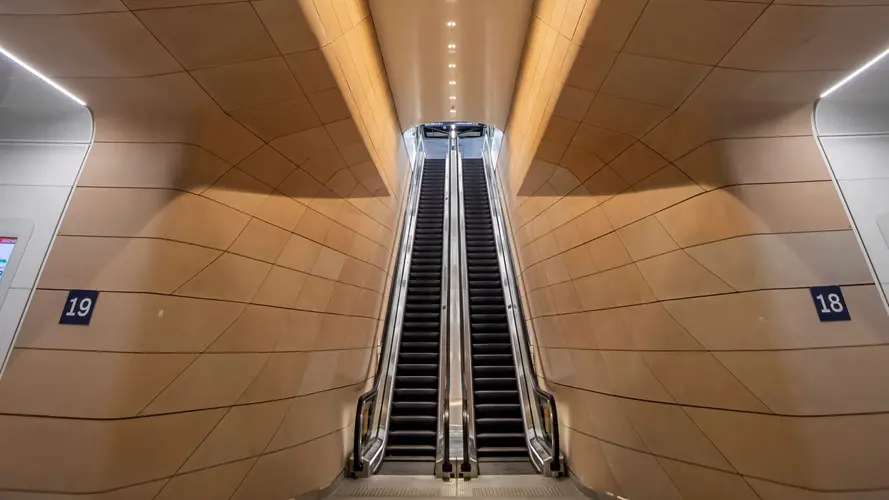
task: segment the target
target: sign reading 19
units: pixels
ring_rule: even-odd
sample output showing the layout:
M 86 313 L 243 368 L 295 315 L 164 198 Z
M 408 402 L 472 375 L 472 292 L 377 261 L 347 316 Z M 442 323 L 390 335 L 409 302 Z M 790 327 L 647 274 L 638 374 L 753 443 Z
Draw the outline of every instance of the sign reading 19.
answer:
M 59 324 L 80 325 L 89 325 L 98 299 L 99 292 L 95 290 L 70 290 L 59 322 Z

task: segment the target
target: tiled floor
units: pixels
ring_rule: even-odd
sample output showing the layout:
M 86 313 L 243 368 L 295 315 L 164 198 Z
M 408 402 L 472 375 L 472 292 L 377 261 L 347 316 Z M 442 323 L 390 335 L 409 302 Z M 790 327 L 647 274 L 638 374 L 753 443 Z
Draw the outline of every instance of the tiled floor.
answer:
M 387 476 L 382 475 L 364 479 L 345 479 L 329 499 L 336 500 L 367 498 L 387 498 L 392 499 L 470 497 L 480 499 L 529 499 L 570 498 L 582 499 L 586 498 L 569 479 L 555 479 L 534 475 L 482 476 L 468 481 L 460 480 L 445 481 L 429 476 Z

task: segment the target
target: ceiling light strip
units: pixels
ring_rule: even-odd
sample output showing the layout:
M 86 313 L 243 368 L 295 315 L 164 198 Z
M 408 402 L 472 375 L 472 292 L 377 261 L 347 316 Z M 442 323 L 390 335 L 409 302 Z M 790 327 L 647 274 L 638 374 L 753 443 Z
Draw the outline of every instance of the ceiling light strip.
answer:
M 0 54 L 2 54 L 16 63 L 51 86 L 77 103 L 82 106 L 86 106 L 85 102 L 32 67 L 2 47 L 0 47 Z

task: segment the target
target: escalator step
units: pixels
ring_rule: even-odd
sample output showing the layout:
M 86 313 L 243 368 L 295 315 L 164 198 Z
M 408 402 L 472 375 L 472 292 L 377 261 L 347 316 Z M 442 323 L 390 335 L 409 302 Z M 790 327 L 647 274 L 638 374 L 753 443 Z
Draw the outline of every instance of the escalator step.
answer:
M 477 159 L 463 159 L 463 188 L 464 214 L 466 218 L 464 235 L 466 247 L 472 362 L 473 389 L 479 457 L 490 459 L 527 459 L 528 453 L 526 446 L 506 305 L 504 298 L 503 285 L 486 178 L 483 162 Z

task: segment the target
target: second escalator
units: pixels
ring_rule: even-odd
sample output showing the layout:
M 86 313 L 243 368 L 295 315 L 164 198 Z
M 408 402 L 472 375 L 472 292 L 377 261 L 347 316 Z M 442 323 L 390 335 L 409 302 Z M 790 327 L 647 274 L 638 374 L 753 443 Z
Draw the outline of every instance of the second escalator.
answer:
M 493 226 L 492 215 L 483 161 L 479 159 L 462 159 L 463 208 L 465 227 L 464 241 L 466 255 L 471 346 L 472 386 L 477 453 L 480 462 L 503 461 L 528 461 L 528 453 L 509 326 Z

